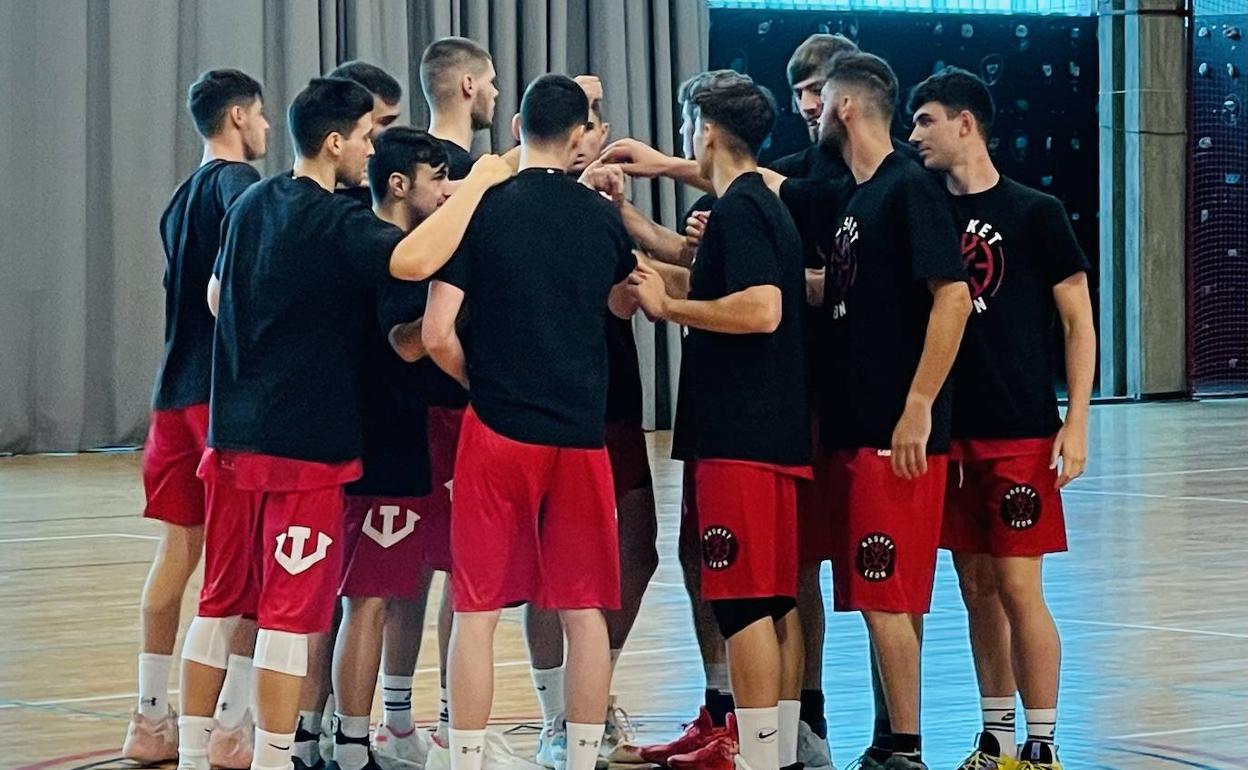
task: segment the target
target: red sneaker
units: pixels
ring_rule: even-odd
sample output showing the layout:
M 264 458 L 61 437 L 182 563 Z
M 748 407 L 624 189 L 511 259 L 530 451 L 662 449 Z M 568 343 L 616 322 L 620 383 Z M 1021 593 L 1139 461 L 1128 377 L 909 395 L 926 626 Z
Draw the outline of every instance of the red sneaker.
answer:
M 726 733 L 726 728 L 716 727 L 707 709 L 702 707 L 696 720 L 688 725 L 682 735 L 669 743 L 639 747 L 638 752 L 644 761 L 660 765 L 666 765 L 671 757 L 697 751 Z
M 668 766 L 674 770 L 734 770 L 736 757 L 739 753 L 739 746 L 735 715 L 729 713 L 726 728 L 720 728 L 719 736 L 699 749 L 689 753 L 672 756 L 668 759 Z

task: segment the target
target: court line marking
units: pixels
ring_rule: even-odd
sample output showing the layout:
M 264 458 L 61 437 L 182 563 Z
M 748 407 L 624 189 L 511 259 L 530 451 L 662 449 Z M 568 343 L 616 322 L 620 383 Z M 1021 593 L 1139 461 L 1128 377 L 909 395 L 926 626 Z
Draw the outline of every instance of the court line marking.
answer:
M 121 693 L 115 694 L 35 701 L 15 700 L 0 703 L 0 710 L 24 707 L 38 707 L 112 701 L 137 698 L 139 693 Z M 620 657 L 651 655 L 685 651 L 697 651 L 697 645 L 686 645 L 677 647 L 668 647 L 622 652 Z M 529 665 L 529 659 L 495 662 L 495 668 L 503 668 Z M 414 674 L 427 673 L 438 673 L 438 667 L 416 668 Z M 179 690 L 170 690 L 170 695 L 179 695 Z
M 1108 740 L 1120 740 L 1155 737 L 1216 731 L 1248 727 L 1248 722 L 1230 724 L 1150 732 L 1145 732 L 1121 735 L 1107 736 Z
M 1061 624 L 1076 624 L 1133 629 L 1140 630 L 1158 631 L 1248 640 L 1248 634 L 1202 630 L 1141 624 L 1122 623 L 1076 619 L 1054 619 Z
M 1239 504 L 1248 505 L 1248 499 L 1205 497 L 1207 496 L 1176 496 L 1156 493 L 1126 492 L 1098 490 L 1064 489 L 1063 494 L 1128 497 L 1152 499 L 1164 499 L 1169 500 Z
M 1162 477 L 1185 475 L 1248 471 L 1248 467 L 1221 467 L 1217 468 L 1192 469 L 1169 471 L 1162 471 L 1111 475 L 1083 476 L 1080 480 L 1096 480 L 1101 479 L 1105 480 Z
M 98 534 L 89 534 L 71 535 L 0 539 L 0 544 L 16 544 L 36 542 L 59 541 L 82 539 L 115 538 L 146 540 L 161 540 L 158 536 L 123 533 L 102 533 Z

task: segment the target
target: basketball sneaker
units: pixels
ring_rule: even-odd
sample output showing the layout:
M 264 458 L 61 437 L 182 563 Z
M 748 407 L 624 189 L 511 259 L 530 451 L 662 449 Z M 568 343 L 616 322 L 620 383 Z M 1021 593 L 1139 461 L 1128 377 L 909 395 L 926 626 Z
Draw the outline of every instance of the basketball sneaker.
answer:
M 367 763 L 361 770 L 384 770 L 377 762 L 376 759 L 370 751 Z M 336 761 L 332 760 L 324 764 L 324 770 L 341 770 L 340 766 Z
M 1013 768 L 1017 770 L 1063 770 L 1063 766 L 1057 758 L 1055 745 L 1039 741 L 1027 741 L 1020 749 L 1020 756 Z
M 635 749 L 644 762 L 661 765 L 666 765 L 670 757 L 694 752 L 710 743 L 725 733 L 727 728 L 715 726 L 708 710 L 704 706 L 699 709 L 698 717 L 686 726 L 681 736 L 667 743 L 640 747 Z
M 372 738 L 372 751 L 378 764 L 385 770 L 419 770 L 425 766 L 430 746 L 428 740 L 420 729 L 413 727 L 407 734 L 399 735 L 383 723 L 378 726 Z
M 875 759 L 870 753 L 870 748 L 848 766 L 847 770 L 884 770 L 884 763 Z
M 207 751 L 210 764 L 215 768 L 226 770 L 250 770 L 254 748 L 254 724 L 251 712 L 247 710 L 238 726 L 234 728 L 225 728 L 219 724 L 215 725 L 210 734 Z
M 123 757 L 144 764 L 157 764 L 178 759 L 178 715 L 171 707 L 164 718 L 156 719 L 148 719 L 136 710 L 132 713 L 123 746 Z
M 449 748 L 446 742 L 441 739 L 435 730 L 430 732 L 430 743 L 425 762 L 424 770 L 449 770 L 450 764 Z
M 883 765 L 884 770 L 928 770 L 927 765 L 920 760 L 898 755 L 892 755 Z
M 693 752 L 671 756 L 666 764 L 673 770 L 734 770 L 739 753 L 739 745 L 735 715 L 728 713 L 726 725 L 713 740 Z
M 1018 762 L 1011 757 L 1002 755 L 998 741 L 991 733 L 983 732 L 977 738 L 976 749 L 958 765 L 957 770 L 1016 770 Z
M 827 741 L 814 732 L 806 722 L 799 721 L 797 760 L 808 770 L 835 770 L 830 753 Z
M 566 735 L 566 725 L 562 717 L 555 720 L 551 725 L 544 727 L 539 737 L 538 746 L 535 758 L 535 763 L 551 770 L 561 770 L 566 767 L 567 756 Z
M 315 762 L 310 765 L 304 762 L 300 757 L 292 756 L 292 766 L 293 770 L 327 770 L 327 765 L 324 759 L 318 755 Z
M 322 760 L 327 763 L 334 758 L 334 735 L 333 716 L 336 710 L 336 698 L 330 691 L 323 709 L 318 740 L 318 748 Z
M 631 747 L 631 742 L 636 736 L 628 713 L 621 707 L 617 705 L 615 696 L 611 694 L 609 702 L 603 737 L 599 750 L 599 763 L 601 770 L 605 770 L 611 763 L 633 764 L 642 761 L 636 749 Z

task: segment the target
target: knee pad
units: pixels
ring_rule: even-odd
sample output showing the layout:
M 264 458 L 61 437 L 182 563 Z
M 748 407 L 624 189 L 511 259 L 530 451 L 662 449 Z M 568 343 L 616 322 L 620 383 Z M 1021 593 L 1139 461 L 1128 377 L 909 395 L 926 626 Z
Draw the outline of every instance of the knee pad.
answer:
M 196 616 L 188 627 L 183 644 L 182 658 L 203 665 L 223 670 L 227 668 L 231 638 L 240 619 L 240 616 L 222 617 L 208 617 Z
M 308 649 L 307 635 L 269 629 L 260 629 L 257 634 L 253 663 L 254 667 L 292 676 L 303 677 L 307 671 Z

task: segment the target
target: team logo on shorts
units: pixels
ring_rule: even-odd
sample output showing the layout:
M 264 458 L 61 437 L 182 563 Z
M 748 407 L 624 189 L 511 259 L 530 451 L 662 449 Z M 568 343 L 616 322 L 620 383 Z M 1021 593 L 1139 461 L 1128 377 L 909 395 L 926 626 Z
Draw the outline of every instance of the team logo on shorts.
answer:
M 1038 493 L 1033 487 L 1021 484 L 1013 486 L 1004 493 L 1001 502 L 1001 518 L 1008 527 L 1015 530 L 1023 530 L 1031 528 L 1038 522 L 1041 512 L 1041 499 Z
M 334 540 L 325 532 L 317 532 L 316 546 L 312 553 L 307 553 L 306 546 L 314 531 L 307 527 L 292 525 L 285 531 L 277 535 L 276 540 L 275 560 L 291 575 L 298 575 L 326 558 L 328 549 Z M 288 539 L 291 543 L 288 554 L 285 546 Z
M 363 526 L 363 533 L 383 548 L 389 548 L 401 541 L 412 533 L 420 516 L 413 510 L 395 505 L 380 505 L 372 508 L 368 511 Z M 403 524 L 396 526 L 396 520 L 401 514 L 406 516 Z M 377 526 L 374 515 L 381 519 L 381 528 Z
M 727 528 L 720 526 L 711 526 L 704 531 L 702 537 L 702 549 L 704 562 L 709 569 L 716 571 L 728 568 L 736 561 L 739 548 L 736 536 Z
M 865 535 L 859 544 L 856 559 L 857 569 L 862 577 L 873 582 L 883 581 L 891 577 L 895 570 L 896 558 L 896 547 L 894 541 L 886 534 L 877 532 Z

